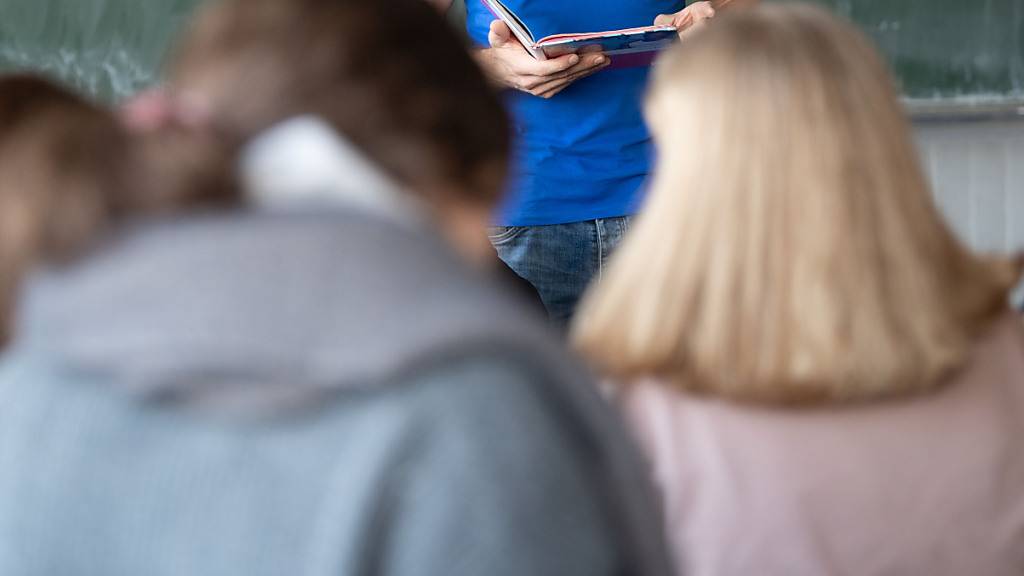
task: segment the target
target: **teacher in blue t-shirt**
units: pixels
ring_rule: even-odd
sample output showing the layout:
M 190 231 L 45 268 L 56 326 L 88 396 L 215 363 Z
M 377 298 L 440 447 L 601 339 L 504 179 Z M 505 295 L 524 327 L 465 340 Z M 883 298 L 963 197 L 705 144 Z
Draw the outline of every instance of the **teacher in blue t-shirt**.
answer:
M 508 30 L 479 0 L 467 0 L 467 30 L 480 47 L 477 58 L 495 82 L 508 89 L 507 102 L 516 124 L 514 178 L 490 238 L 503 261 L 537 288 L 554 321 L 567 323 L 587 285 L 600 274 L 611 252 L 625 233 L 642 197 L 640 193 L 651 167 L 650 138 L 642 117 L 641 103 L 650 68 L 616 68 L 604 54 L 568 55 L 545 61 L 534 60 Z M 558 33 L 600 31 L 667 23 L 680 25 L 701 24 L 715 14 L 710 2 L 699 2 L 687 8 L 685 0 L 503 0 L 527 25 L 536 38 Z M 429 0 L 445 9 L 452 0 Z

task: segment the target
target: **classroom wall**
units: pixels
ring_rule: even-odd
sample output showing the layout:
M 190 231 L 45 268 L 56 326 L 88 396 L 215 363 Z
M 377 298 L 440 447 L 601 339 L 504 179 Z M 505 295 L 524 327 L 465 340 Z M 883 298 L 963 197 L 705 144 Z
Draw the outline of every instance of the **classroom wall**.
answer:
M 916 124 L 916 131 L 925 169 L 930 176 L 937 201 L 949 221 L 963 239 L 981 251 L 1024 251 L 1024 118 L 1014 119 L 963 121 L 927 121 Z
M 993 253 L 1024 253 L 1024 117 L 970 121 L 932 120 L 916 123 L 916 135 L 924 167 L 931 181 L 936 200 L 947 220 L 966 243 L 977 250 Z M 1024 282 L 1014 297 L 1015 305 L 1024 306 Z
M 0 0 L 0 70 L 24 69 L 41 70 L 103 100 L 116 100 L 152 83 L 166 46 L 194 7 L 205 0 Z M 984 250 L 1024 250 L 1024 118 L 966 122 L 950 120 L 940 113 L 928 121 L 915 124 L 925 166 L 931 176 L 939 204 L 960 235 L 972 245 Z M 963 0 L 910 0 L 895 2 L 888 0 L 817 0 L 855 19 L 885 47 L 899 67 L 907 68 L 918 52 L 934 61 L 952 61 L 945 45 L 933 46 L 928 38 L 905 29 L 909 22 L 918 22 L 917 11 L 931 14 L 924 24 L 968 22 L 972 25 L 959 32 L 964 54 L 988 54 L 991 37 L 983 32 L 993 22 L 1002 22 L 1001 29 L 1024 30 L 1024 0 L 984 0 L 979 7 Z M 1019 32 L 1013 34 L 1016 41 L 1006 45 L 999 58 L 972 58 L 978 66 L 1006 61 L 1006 70 L 1024 70 L 1020 62 L 1024 55 Z M 1011 74 L 1007 77 L 1020 87 L 1021 79 Z M 973 19 L 960 18 L 960 10 L 966 10 Z M 993 20 L 994 15 L 1010 16 Z

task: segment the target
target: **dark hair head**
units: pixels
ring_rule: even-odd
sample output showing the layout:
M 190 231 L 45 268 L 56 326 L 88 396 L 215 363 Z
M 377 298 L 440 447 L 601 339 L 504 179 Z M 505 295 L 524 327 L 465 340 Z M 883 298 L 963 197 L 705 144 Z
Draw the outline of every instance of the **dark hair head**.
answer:
M 301 114 L 318 114 L 400 182 L 424 194 L 460 194 L 453 201 L 496 202 L 506 174 L 510 134 L 507 120 L 500 102 L 460 40 L 441 16 L 423 0 L 224 0 L 203 10 L 187 34 L 170 67 L 171 88 L 184 94 L 194 93 L 207 100 L 219 128 L 243 141 L 282 120 Z
M 26 75 L 0 77 L 0 345 L 8 334 L 13 297 L 27 268 L 40 260 L 59 260 L 69 258 L 89 244 L 109 222 L 128 210 L 132 159 L 130 141 L 111 113 L 44 79 Z
M 28 75 L 0 77 L 0 218 L 12 220 L 0 230 L 24 232 L 43 256 L 54 258 L 67 256 L 86 243 L 105 223 L 126 213 L 142 199 L 132 198 L 135 162 L 130 139 L 113 114 L 44 79 Z M 5 233 L 3 239 L 10 239 L 13 234 Z

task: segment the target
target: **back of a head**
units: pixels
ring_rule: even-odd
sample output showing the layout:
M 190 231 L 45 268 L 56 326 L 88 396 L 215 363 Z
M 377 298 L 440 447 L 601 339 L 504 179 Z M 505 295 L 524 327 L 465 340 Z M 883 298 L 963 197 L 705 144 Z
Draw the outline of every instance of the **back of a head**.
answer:
M 453 200 L 489 204 L 496 201 L 505 177 L 510 132 L 502 106 L 460 41 L 434 9 L 421 0 L 222 0 L 201 12 L 171 63 L 170 88 L 205 99 L 220 130 L 244 141 L 285 118 L 312 113 L 322 117 L 397 180 L 425 195 L 461 195 Z
M 112 114 L 45 80 L 31 76 L 0 77 L 0 345 L 8 339 L 15 295 L 26 271 L 40 260 L 63 261 L 84 250 L 127 205 L 132 161 L 128 140 Z
M 794 401 L 866 399 L 926 389 L 965 360 L 974 339 L 1005 306 L 1018 269 L 1009 262 L 983 259 L 970 254 L 951 233 L 932 201 L 892 78 L 876 50 L 861 33 L 817 7 L 784 3 L 726 16 L 660 62 L 646 111 L 660 154 L 659 170 L 644 214 L 609 276 L 589 299 L 575 332 L 579 346 L 610 371 L 628 377 L 648 375 L 674 380 L 684 387 L 747 400 Z

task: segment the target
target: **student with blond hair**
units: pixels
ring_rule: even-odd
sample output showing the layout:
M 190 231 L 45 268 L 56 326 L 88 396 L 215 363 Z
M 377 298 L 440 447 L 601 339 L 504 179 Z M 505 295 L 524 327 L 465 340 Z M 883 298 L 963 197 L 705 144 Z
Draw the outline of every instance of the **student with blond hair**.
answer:
M 646 449 L 663 492 L 668 528 L 680 573 L 701 576 L 854 574 L 1017 575 L 1024 569 L 1024 346 L 1020 322 L 1008 308 L 1008 295 L 1021 270 L 1015 262 L 971 254 L 952 234 L 932 202 L 890 74 L 869 42 L 857 31 L 815 7 L 772 6 L 725 18 L 661 62 L 646 109 L 660 155 L 659 169 L 644 213 L 602 282 L 590 293 L 572 334 L 579 349 L 621 383 L 616 395 Z

